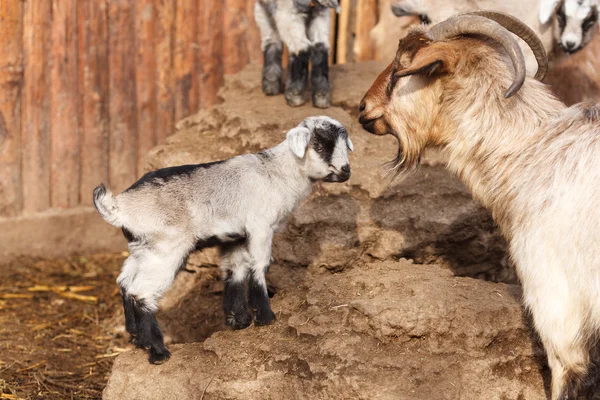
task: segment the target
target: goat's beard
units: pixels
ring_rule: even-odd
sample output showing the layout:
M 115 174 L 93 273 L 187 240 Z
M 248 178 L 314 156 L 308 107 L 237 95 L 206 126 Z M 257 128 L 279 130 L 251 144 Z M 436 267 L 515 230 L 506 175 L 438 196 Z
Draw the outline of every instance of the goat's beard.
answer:
M 384 175 L 392 178 L 393 181 L 405 175 L 409 171 L 414 170 L 420 163 L 420 156 L 421 150 L 417 151 L 405 151 L 410 148 L 407 145 L 407 136 L 404 134 L 404 140 L 401 134 L 400 134 L 390 127 L 389 134 L 395 137 L 398 143 L 398 148 L 396 156 L 394 159 L 387 162 L 383 165 Z

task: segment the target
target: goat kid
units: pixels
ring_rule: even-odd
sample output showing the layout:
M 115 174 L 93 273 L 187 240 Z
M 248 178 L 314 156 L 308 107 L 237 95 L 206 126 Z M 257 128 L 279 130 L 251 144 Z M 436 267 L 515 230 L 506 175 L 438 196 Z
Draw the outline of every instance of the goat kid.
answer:
M 576 399 L 577 394 L 589 394 L 593 377 L 600 325 L 600 191 L 600 113 L 599 105 L 579 104 L 568 108 L 554 97 L 545 85 L 534 79 L 526 78 L 524 58 L 519 45 L 509 32 L 515 32 L 529 44 L 541 64 L 536 77 L 542 80 L 546 66 L 542 43 L 522 22 L 504 14 L 480 12 L 458 15 L 432 27 L 428 32 L 424 27 L 414 28 L 400 41 L 395 59 L 377 78 L 361 102 L 359 121 L 367 131 L 377 135 L 393 134 L 399 141 L 398 155 L 392 164 L 394 172 L 400 173 L 415 167 L 423 151 L 429 147 L 440 147 L 448 156 L 448 168 L 459 176 L 492 214 L 508 241 L 510 251 L 523 287 L 523 299 L 545 348 L 552 373 L 552 400 Z
M 597 26 L 599 17 L 597 0 L 540 0 L 539 21 L 543 24 L 549 23 L 554 15 L 555 31 L 556 41 L 564 52 L 568 54 L 574 53 L 582 49 L 591 41 L 594 34 L 594 27 Z
M 337 0 L 257 0 L 255 6 L 255 19 L 261 33 L 261 46 L 264 56 L 264 60 L 262 80 L 262 89 L 265 94 L 270 95 L 280 94 L 282 89 L 282 64 L 283 42 L 288 47 L 289 55 L 287 81 L 284 95 L 289 106 L 299 106 L 305 104 L 304 93 L 308 84 L 309 58 L 312 64 L 311 77 L 313 106 L 320 108 L 328 108 L 331 104 L 328 58 L 329 50 L 330 15 L 329 8 L 335 8 L 339 13 L 339 5 Z
M 148 173 L 116 197 L 103 184 L 94 189 L 94 205 L 104 220 L 122 230 L 129 243 L 130 253 L 117 280 L 123 300 L 127 330 L 137 346 L 149 350 L 151 363 L 167 361 L 170 355 L 155 316 L 158 300 L 171 285 L 178 271 L 184 266 L 191 251 L 215 246 L 219 248 L 225 285 L 223 306 L 226 322 L 236 330 L 250 326 L 253 318 L 256 325 L 267 325 L 276 319 L 270 307 L 264 275 L 270 263 L 273 233 L 279 225 L 310 192 L 314 181 L 343 182 L 350 178 L 348 152 L 354 148 L 346 130 L 339 122 L 327 117 L 310 117 L 288 132 L 285 141 L 275 147 L 256 154 L 249 154 L 207 164 L 187 165 L 161 169 Z

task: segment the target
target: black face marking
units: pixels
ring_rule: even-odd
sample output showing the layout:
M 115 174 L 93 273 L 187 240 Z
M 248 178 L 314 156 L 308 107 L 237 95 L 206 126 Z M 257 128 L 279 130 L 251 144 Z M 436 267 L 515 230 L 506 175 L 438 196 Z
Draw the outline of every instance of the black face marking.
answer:
M 312 68 L 311 73 L 312 91 L 318 93 L 327 93 L 330 91 L 330 87 L 328 79 L 329 74 L 328 57 L 328 51 L 323 43 L 318 43 L 313 47 L 311 49 L 311 60 Z
M 326 163 L 330 164 L 338 137 L 347 140 L 348 134 L 345 128 L 328 122 L 322 122 L 319 127 L 314 127 L 310 144 L 312 147 Z
M 223 308 L 226 324 L 237 330 L 246 328 L 252 323 L 252 317 L 247 308 L 247 303 L 245 295 L 245 282 L 233 282 L 230 271 L 228 271 L 228 275 L 225 279 L 224 285 L 223 302 Z
M 276 319 L 275 315 L 270 307 L 268 293 L 266 287 L 263 287 L 251 273 L 248 282 L 248 299 L 250 307 L 254 310 L 254 315 L 255 325 L 267 325 L 271 323 Z
M 164 344 L 163 336 L 157 321 L 153 312 L 148 311 L 144 306 L 143 302 L 130 297 L 128 301 L 134 315 L 135 321 L 136 333 L 131 340 L 137 347 L 147 349 L 149 353 L 149 359 L 150 363 L 157 364 L 164 362 L 170 357 L 170 353 Z
M 592 7 L 590 13 L 583 22 L 582 25 L 582 32 L 584 36 L 588 31 L 594 27 L 598 20 L 598 11 L 596 7 Z
M 127 191 L 134 190 L 146 184 L 158 186 L 162 185 L 174 178 L 181 177 L 189 177 L 191 174 L 200 169 L 208 169 L 225 162 L 224 160 L 222 161 L 218 161 L 201 164 L 194 164 L 169 167 L 146 173 L 146 174 L 126 190 Z
M 556 13 L 557 19 L 561 34 L 562 34 L 565 28 L 566 24 L 566 22 L 565 7 L 564 2 L 559 8 Z

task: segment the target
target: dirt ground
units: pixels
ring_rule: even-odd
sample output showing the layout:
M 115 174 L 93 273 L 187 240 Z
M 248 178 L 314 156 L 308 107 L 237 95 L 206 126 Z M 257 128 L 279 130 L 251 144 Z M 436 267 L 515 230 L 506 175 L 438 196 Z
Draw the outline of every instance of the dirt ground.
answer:
M 21 259 L 1 267 L 0 272 L 0 399 L 79 399 L 100 398 L 116 356 L 133 348 L 122 333 L 114 332 L 106 322 L 122 305 L 115 281 L 124 258 L 124 254 L 105 254 L 91 256 L 52 260 Z

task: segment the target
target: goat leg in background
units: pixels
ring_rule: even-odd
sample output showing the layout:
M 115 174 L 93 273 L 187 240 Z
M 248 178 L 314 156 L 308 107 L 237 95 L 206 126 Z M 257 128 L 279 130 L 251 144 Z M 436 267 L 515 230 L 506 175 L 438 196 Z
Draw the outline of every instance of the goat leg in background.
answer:
M 288 74 L 285 92 L 285 97 L 288 105 L 294 107 L 303 105 L 305 103 L 304 94 L 308 84 L 309 49 L 305 50 L 302 50 L 295 54 L 294 53 L 290 54 L 288 68 Z
M 331 96 L 329 78 L 329 68 L 328 64 L 329 48 L 328 50 L 330 27 L 330 11 L 326 8 L 314 7 L 312 13 L 310 23 L 308 27 L 308 37 L 311 42 L 311 63 L 312 67 L 311 76 L 313 106 L 320 108 L 328 108 L 331 104 Z
M 281 43 L 270 43 L 265 47 L 264 54 L 264 61 L 262 79 L 262 91 L 267 95 L 276 95 L 282 93 L 282 76 L 283 72 L 282 63 L 282 53 L 283 51 Z
M 286 86 L 284 94 L 288 105 L 293 107 L 305 104 L 304 93 L 308 85 L 308 76 L 309 56 L 311 43 L 307 35 L 307 30 L 306 26 L 309 15 L 304 13 L 294 12 L 278 8 L 274 19 L 280 36 L 287 47 L 289 52 L 289 59 Z
M 282 93 L 282 76 L 283 72 L 282 65 L 282 60 L 283 44 L 271 18 L 266 11 L 260 1 L 256 1 L 254 10 L 256 22 L 259 28 L 261 39 L 261 47 L 263 51 L 264 61 L 262 75 L 262 91 L 267 95 L 276 95 Z
M 328 108 L 331 104 L 331 95 L 329 79 L 328 50 L 324 43 L 318 43 L 311 48 L 311 58 L 312 68 L 311 72 L 312 96 L 313 105 L 318 108 Z

